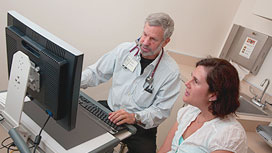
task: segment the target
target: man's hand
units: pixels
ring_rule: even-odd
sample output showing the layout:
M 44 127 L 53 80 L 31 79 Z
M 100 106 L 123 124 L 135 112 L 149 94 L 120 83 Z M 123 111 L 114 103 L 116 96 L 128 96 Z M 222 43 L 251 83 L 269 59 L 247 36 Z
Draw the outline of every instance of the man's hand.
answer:
M 130 124 L 134 124 L 135 122 L 135 114 L 133 113 L 129 113 L 122 109 L 119 110 L 114 112 L 109 113 L 109 117 L 108 119 L 110 120 L 114 123 L 118 125 L 124 124 L 125 123 Z

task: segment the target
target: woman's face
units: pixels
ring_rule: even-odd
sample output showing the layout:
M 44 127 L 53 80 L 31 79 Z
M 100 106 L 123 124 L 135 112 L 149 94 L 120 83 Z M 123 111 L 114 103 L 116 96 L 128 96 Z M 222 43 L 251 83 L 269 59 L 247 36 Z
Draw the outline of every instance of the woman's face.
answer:
M 204 107 L 208 107 L 210 104 L 209 100 L 211 100 L 212 94 L 208 92 L 209 86 L 206 81 L 207 73 L 207 69 L 203 66 L 197 66 L 195 70 L 193 71 L 191 80 L 190 80 L 185 83 L 186 87 L 186 89 L 183 99 L 184 102 L 192 105 L 199 108 Z

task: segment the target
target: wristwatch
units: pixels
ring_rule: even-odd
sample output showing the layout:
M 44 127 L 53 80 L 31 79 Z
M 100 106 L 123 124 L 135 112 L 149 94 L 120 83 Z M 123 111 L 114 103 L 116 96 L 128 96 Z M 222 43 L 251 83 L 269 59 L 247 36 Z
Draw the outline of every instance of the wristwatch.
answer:
M 135 124 L 137 124 L 141 123 L 140 119 L 140 115 L 136 113 L 135 114 L 134 118 L 135 116 Z

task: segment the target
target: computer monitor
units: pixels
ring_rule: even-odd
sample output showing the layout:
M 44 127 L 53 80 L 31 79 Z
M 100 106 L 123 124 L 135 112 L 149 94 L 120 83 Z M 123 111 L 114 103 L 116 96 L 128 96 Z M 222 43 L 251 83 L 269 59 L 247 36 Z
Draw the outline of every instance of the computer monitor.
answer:
M 18 51 L 21 51 L 28 56 L 31 62 L 31 67 L 27 91 L 27 96 L 31 98 L 34 103 L 35 103 L 44 110 L 48 110 L 53 114 L 53 118 L 65 129 L 69 131 L 75 128 L 79 93 L 83 58 L 83 53 L 66 43 L 29 20 L 18 13 L 14 11 L 8 11 L 8 23 L 6 29 L 7 58 L 9 75 L 11 68 L 13 55 Z

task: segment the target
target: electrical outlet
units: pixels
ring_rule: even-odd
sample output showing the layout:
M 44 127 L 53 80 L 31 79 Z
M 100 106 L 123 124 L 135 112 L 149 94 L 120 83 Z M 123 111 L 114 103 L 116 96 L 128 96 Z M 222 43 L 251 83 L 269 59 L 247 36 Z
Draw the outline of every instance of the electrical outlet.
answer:
M 21 136 L 23 138 L 24 142 L 27 142 L 31 135 L 30 132 L 21 126 L 18 128 L 17 127 L 18 132 Z

